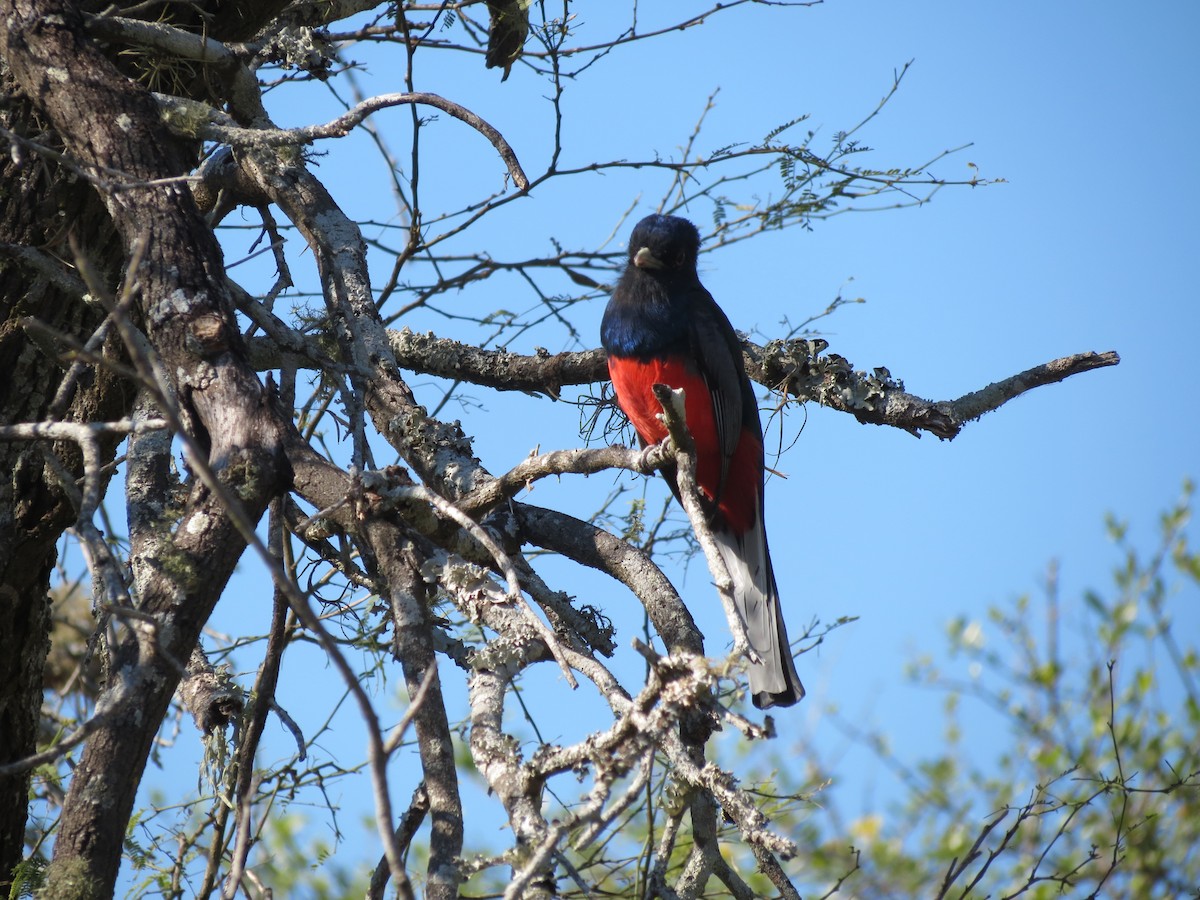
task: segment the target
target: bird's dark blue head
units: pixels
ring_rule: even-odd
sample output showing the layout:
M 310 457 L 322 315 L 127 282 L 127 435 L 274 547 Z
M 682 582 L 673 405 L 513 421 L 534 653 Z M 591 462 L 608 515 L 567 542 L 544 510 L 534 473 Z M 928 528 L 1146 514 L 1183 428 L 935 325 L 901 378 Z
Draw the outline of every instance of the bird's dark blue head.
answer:
M 690 329 L 696 305 L 713 302 L 700 284 L 696 270 L 700 241 L 699 232 L 691 222 L 679 217 L 651 215 L 636 224 L 629 241 L 629 262 L 616 287 L 604 314 L 601 329 L 602 343 L 610 355 L 645 359 L 684 349 L 688 346 Z
M 684 218 L 656 214 L 645 217 L 635 227 L 629 239 L 629 264 L 649 273 L 660 273 L 665 276 L 694 274 L 700 246 L 700 236 L 696 226 Z

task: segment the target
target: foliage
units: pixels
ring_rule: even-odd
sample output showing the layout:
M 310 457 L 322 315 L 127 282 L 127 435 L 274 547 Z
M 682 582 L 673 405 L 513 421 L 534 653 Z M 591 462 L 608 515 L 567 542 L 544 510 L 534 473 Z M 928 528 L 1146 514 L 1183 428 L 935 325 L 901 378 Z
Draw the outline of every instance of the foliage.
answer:
M 1189 482 L 1180 501 L 1161 517 L 1159 542 L 1148 555 L 1129 540 L 1127 527 L 1113 519 L 1108 528 L 1120 557 L 1111 588 L 1071 601 L 1060 597 L 1056 565 L 1051 567 L 1041 599 L 1022 594 L 1008 608 L 992 607 L 983 621 L 966 615 L 949 624 L 950 650 L 962 664 L 948 671 L 923 658 L 913 665 L 911 680 L 944 696 L 943 752 L 911 762 L 896 758 L 885 735 L 862 733 L 843 721 L 840 726 L 876 753 L 904 784 L 904 796 L 887 808 L 866 810 L 840 830 L 837 816 L 810 817 L 802 823 L 805 845 L 821 847 L 807 862 L 826 877 L 810 881 L 816 887 L 844 874 L 844 848 L 851 843 L 857 868 L 846 887 L 854 893 L 874 897 L 1194 897 L 1200 895 L 1200 721 L 1197 708 L 1200 642 L 1191 624 L 1200 595 L 1200 550 L 1188 539 L 1194 493 Z M 836 764 L 821 771 L 836 782 Z

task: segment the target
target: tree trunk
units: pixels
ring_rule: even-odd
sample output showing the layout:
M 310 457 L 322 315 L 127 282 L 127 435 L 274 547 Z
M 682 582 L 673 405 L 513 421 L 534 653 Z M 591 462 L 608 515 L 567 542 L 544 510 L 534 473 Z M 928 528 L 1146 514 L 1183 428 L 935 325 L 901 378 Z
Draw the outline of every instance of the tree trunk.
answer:
M 109 285 L 115 285 L 123 250 L 96 191 L 52 161 L 24 152 L 16 158 L 6 152 L 0 169 L 0 322 L 0 423 L 37 422 L 48 418 L 66 371 L 51 340 L 32 341 L 21 321 L 29 316 L 83 344 L 101 322 L 104 310 L 84 302 L 70 270 L 55 259 L 71 259 L 67 233 L 85 236 L 90 259 Z M 47 592 L 58 540 L 77 513 L 44 459 L 52 453 L 74 477 L 82 476 L 82 459 L 74 444 L 0 443 L 0 645 L 0 764 L 30 756 L 35 750 L 50 621 Z M 130 386 L 106 370 L 89 372 L 55 412 L 62 420 L 77 422 L 116 419 L 127 413 L 132 395 Z M 0 776 L 0 892 L 6 895 L 13 868 L 21 859 L 28 804 L 29 775 Z M 1 113 L 4 127 L 21 135 L 36 133 L 43 128 L 28 102 L 10 96 Z M 116 441 L 103 448 L 105 463 L 111 460 Z M 110 339 L 104 352 L 115 355 L 118 347 Z M 10 83 L 7 66 L 0 70 L 0 81 Z
M 131 247 L 141 241 L 146 248 L 140 269 L 125 276 L 136 281 L 137 307 L 133 312 L 174 380 L 181 414 L 220 480 L 239 497 L 248 519 L 255 522 L 286 475 L 280 448 L 281 423 L 245 359 L 215 237 L 182 182 L 151 186 L 136 184 L 185 174 L 194 160 L 194 148 L 182 145 L 162 127 L 154 99 L 107 60 L 86 34 L 78 8 L 44 0 L 3 3 L 0 39 L 7 77 L 24 97 L 8 101 L 6 128 L 52 135 L 76 166 L 72 187 L 35 147 L 7 164 L 17 187 L 5 196 L 0 227 L 8 244 L 51 251 L 22 260 L 53 266 L 73 226 L 86 256 L 114 283 Z M 175 532 L 156 542 L 159 575 L 140 587 L 138 610 L 156 620 L 155 637 L 147 642 L 130 628 L 113 651 L 110 682 L 99 704 L 107 718 L 89 740 L 71 782 L 57 838 L 48 896 L 112 896 L 125 829 L 150 746 L 178 682 L 177 661 L 186 660 L 246 543 L 217 495 L 198 483 Z M 36 446 L 0 446 L 13 474 L 0 491 L 0 571 L 5 644 L 14 643 L 19 653 L 1 653 L 6 677 L 0 715 L 7 759 L 32 752 L 47 640 L 46 588 L 56 540 L 77 514 L 43 469 Z M 46 340 L 30 343 L 17 321 L 31 315 L 85 341 L 103 316 L 64 289 L 77 279 L 65 267 L 36 284 L 10 261 L 3 273 L 4 324 L 0 339 L 0 360 L 16 374 L 0 402 L 5 421 L 40 421 L 55 413 L 50 404 L 63 372 L 45 350 Z M 90 388 L 77 394 L 74 414 L 89 421 L 115 418 L 129 409 L 133 391 L 106 371 L 87 370 Z M 21 776 L 0 782 L 3 879 L 21 854 L 28 780 Z M 82 471 L 76 447 L 59 448 L 73 475 Z

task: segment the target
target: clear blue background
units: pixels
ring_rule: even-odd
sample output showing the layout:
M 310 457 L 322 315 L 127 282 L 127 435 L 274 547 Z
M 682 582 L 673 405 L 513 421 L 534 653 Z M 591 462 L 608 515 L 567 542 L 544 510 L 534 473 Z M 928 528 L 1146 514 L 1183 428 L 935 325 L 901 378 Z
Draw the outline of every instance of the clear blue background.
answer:
M 1157 516 L 1200 469 L 1193 349 L 1200 320 L 1195 283 L 1197 189 L 1200 6 L 1177 2 L 833 2 L 807 9 L 745 8 L 714 15 L 704 26 L 619 48 L 566 88 L 563 168 L 605 159 L 675 158 L 713 89 L 721 89 L 695 149 L 705 153 L 735 141 L 755 142 L 780 123 L 807 113 L 818 153 L 874 109 L 906 61 L 915 60 L 895 97 L 859 137 L 875 150 L 852 161 L 882 168 L 920 164 L 945 149 L 974 143 L 931 169 L 944 179 L 1003 178 L 1003 185 L 946 188 L 922 208 L 846 215 L 730 247 L 704 258 L 701 277 L 738 328 L 768 337 L 820 310 L 838 293 L 867 300 L 819 323 L 832 349 L 865 370 L 882 364 L 919 396 L 949 400 L 1050 359 L 1082 351 L 1118 350 L 1122 364 L 1031 392 L 971 425 L 953 443 L 870 426 L 814 405 L 786 419 L 787 440 L 805 425 L 768 485 L 768 529 L 792 631 L 817 618 L 860 617 L 798 663 L 810 698 L 776 716 L 781 757 L 805 742 L 824 757 L 846 753 L 832 790 L 846 807 L 897 796 L 892 773 L 848 742 L 825 714 L 832 707 L 863 728 L 881 728 L 904 761 L 937 750 L 941 705 L 938 696 L 904 682 L 905 662 L 925 653 L 944 663 L 946 622 L 959 615 L 982 620 L 987 607 L 1040 589 L 1050 559 L 1059 560 L 1065 621 L 1078 623 L 1084 588 L 1106 588 L 1118 557 L 1104 533 L 1104 514 L 1115 511 L 1145 547 L 1154 540 Z M 642 198 L 610 249 L 666 190 L 667 178 L 651 169 L 555 181 L 471 230 L 456 247 L 512 260 L 548 253 L 552 236 L 573 249 L 599 249 L 635 198 Z M 519 63 L 505 84 L 473 54 L 418 52 L 415 88 L 440 93 L 483 116 L 507 136 L 531 175 L 546 165 L 551 125 L 547 84 Z M 476 405 L 442 413 L 462 420 L 487 468 L 498 474 L 534 449 L 581 446 L 577 411 L 570 405 L 471 388 Z M 423 132 L 422 197 L 427 216 L 501 189 L 504 170 L 486 142 L 461 123 L 440 114 Z M 386 169 L 365 138 L 325 142 L 317 173 L 352 217 L 397 222 Z M 620 586 L 565 566 L 551 566 L 554 583 L 618 617 L 623 671 L 639 671 L 629 644 L 639 621 L 634 601 Z M 285 660 L 281 702 L 312 733 L 325 695 L 339 690 L 333 670 Z M 575 740 L 601 706 L 586 688 L 571 696 L 546 666 L 547 738 Z M 270 592 L 247 562 L 241 587 L 220 605 L 213 627 L 224 632 L 266 629 Z M 540 483 L 529 501 L 587 517 L 617 481 L 604 476 Z M 308 124 L 332 118 L 341 108 L 317 85 L 272 93 L 267 104 L 280 125 Z M 711 655 L 721 655 L 728 633 L 705 572 L 670 570 L 701 622 Z M 595 347 L 603 300 L 567 312 L 583 335 L 579 344 L 549 324 L 521 336 L 510 349 Z M 519 279 L 495 278 L 454 298 L 459 310 L 531 309 L 537 302 Z M 365 94 L 404 90 L 401 52 L 362 47 L 345 54 L 368 65 L 357 77 Z M 624 3 L 574 4 L 578 44 L 600 43 L 626 25 Z M 356 714 L 346 710 L 318 749 L 347 763 L 363 757 L 365 742 Z M 399 108 L 373 119 L 408 170 L 409 111 Z M 639 30 L 648 31 L 703 3 L 642 4 Z M 478 332 L 437 315 L 419 312 L 403 324 L 473 340 Z M 968 718 L 972 746 L 994 747 L 1006 739 L 993 718 Z M 1200 621 L 1195 593 L 1178 598 L 1178 633 L 1193 641 Z M 365 777 L 342 786 L 345 812 L 361 816 L 370 800 Z M 292 239 L 293 271 L 303 289 L 316 289 L 311 260 Z M 402 759 L 393 767 L 395 803 L 406 801 L 415 768 Z M 234 270 L 250 290 L 265 291 L 271 274 Z M 373 250 L 375 286 L 383 284 L 393 260 Z M 230 260 L 246 253 L 245 232 L 226 239 Z M 445 665 L 449 694 L 463 696 L 460 673 Z M 440 397 L 434 381 L 415 378 L 427 403 Z M 711 206 L 688 209 L 703 230 L 711 224 Z M 368 228 L 365 233 L 400 246 L 394 231 Z M 746 192 L 778 192 L 770 174 Z M 242 651 L 234 658 L 251 673 L 256 662 Z M 285 735 L 264 756 L 289 752 Z

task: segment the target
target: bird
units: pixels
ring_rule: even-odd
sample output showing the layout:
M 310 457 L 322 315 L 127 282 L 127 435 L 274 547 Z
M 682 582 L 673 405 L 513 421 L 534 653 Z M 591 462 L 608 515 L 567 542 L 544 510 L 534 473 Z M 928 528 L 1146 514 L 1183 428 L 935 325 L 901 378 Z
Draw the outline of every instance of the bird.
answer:
M 601 338 L 618 404 L 633 425 L 643 446 L 657 444 L 668 435 L 652 386 L 657 383 L 685 391 L 685 421 L 696 444 L 696 477 L 712 533 L 733 581 L 733 598 L 746 625 L 748 641 L 760 660 L 748 669 L 752 703 L 759 709 L 793 705 L 806 694 L 793 661 L 768 547 L 764 516 L 765 465 L 763 435 L 756 398 L 745 370 L 740 341 L 728 318 L 702 284 L 696 269 L 701 240 L 697 226 L 683 217 L 654 214 L 642 219 L 633 229 L 628 246 L 628 261 L 607 303 L 601 324 Z M 673 470 L 664 472 L 675 496 L 680 497 Z
M 485 59 L 485 68 L 503 67 L 502 82 L 507 80 L 513 65 L 521 55 L 530 30 L 529 11 L 533 0 L 487 0 L 489 15 L 488 44 Z

